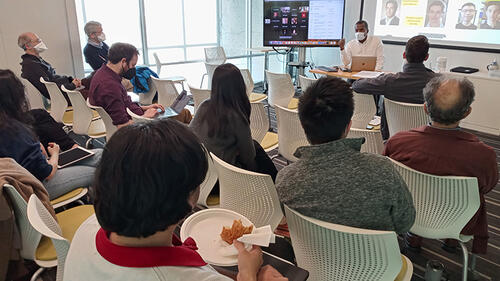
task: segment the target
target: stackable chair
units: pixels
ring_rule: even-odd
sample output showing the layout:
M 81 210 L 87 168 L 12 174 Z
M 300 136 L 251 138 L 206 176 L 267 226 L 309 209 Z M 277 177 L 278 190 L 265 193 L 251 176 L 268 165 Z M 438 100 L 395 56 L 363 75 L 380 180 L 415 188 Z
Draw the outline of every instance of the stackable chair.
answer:
M 415 223 L 410 230 L 410 232 L 422 237 L 432 239 L 454 239 L 458 240 L 463 252 L 463 267 L 462 280 L 466 281 L 467 277 L 469 261 L 468 256 L 468 251 L 465 243 L 471 240 L 473 236 L 462 235 L 461 231 L 474 215 L 480 207 L 480 198 L 477 178 L 471 177 L 447 176 L 436 176 L 420 172 L 408 167 L 403 164 L 391 159 L 395 167 L 401 175 L 406 183 L 412 195 L 413 201 L 416 211 Z M 472 258 L 473 262 L 475 258 L 473 254 Z M 474 272 L 474 268 L 470 269 Z
M 303 93 L 306 89 L 317 81 L 317 79 L 311 78 L 305 76 L 299 75 L 299 83 L 302 91 Z
M 250 102 L 259 102 L 265 100 L 267 97 L 267 95 L 261 93 L 257 93 L 253 92 L 254 88 L 254 82 L 250 72 L 248 69 L 240 69 L 243 78 L 245 83 L 247 95 L 248 95 Z
M 384 98 L 384 104 L 386 117 L 390 136 L 393 136 L 397 133 L 401 131 L 407 131 L 419 127 L 426 125 L 430 122 L 429 116 L 425 113 L 423 104 L 415 104 L 399 102 Z
M 151 105 L 155 96 L 157 91 L 155 86 L 150 77 L 147 81 L 148 83 L 149 91 L 145 93 L 138 93 L 139 97 L 139 103 L 142 105 Z
M 384 147 L 382 136 L 380 130 L 369 130 L 363 129 L 351 128 L 346 138 L 358 138 L 365 137 L 365 142 L 361 148 L 361 152 L 367 152 L 377 154 L 382 154 Z
M 293 95 L 294 97 L 295 91 L 293 83 L 289 74 L 283 74 L 270 72 L 266 70 L 265 72 L 269 87 L 268 92 L 268 101 L 270 106 L 274 107 L 277 105 L 283 107 L 292 109 L 296 109 L 297 100 L 293 101 L 292 100 Z
M 213 75 L 215 71 L 215 69 L 221 64 L 216 63 L 212 63 L 204 62 L 206 68 L 207 74 L 206 72 L 207 80 L 207 88 L 211 90 L 211 86 Z M 203 83 L 204 76 L 203 78 L 202 77 L 202 82 Z M 199 87 L 201 88 L 202 87 L 202 83 Z
M 155 62 L 157 71 L 157 75 L 161 78 L 160 72 L 161 74 L 162 64 L 157 53 L 155 52 L 154 51 L 153 55 Z M 164 79 L 172 81 L 176 83 L 180 83 L 181 84 L 186 81 L 186 78 L 182 76 L 174 76 L 170 77 L 165 77 Z
M 218 174 L 220 189 L 220 208 L 232 210 L 241 214 L 248 218 L 256 227 L 270 225 L 274 231 L 283 217 L 277 192 L 272 179 L 270 175 L 253 172 L 242 169 L 229 164 L 220 159 L 212 153 L 210 153 Z
M 212 47 L 204 48 L 205 60 L 205 62 L 217 64 L 223 64 L 227 61 L 227 57 L 225 53 L 224 48 L 220 46 L 216 46 L 218 47 Z
M 30 107 L 30 109 L 42 109 L 47 110 L 46 106 L 45 105 L 44 98 L 45 98 L 36 87 L 27 80 L 23 78 L 19 78 L 25 87 L 25 91 Z
M 379 280 L 383 281 L 390 280 L 410 280 L 413 272 L 413 265 L 408 258 L 400 254 L 396 233 L 392 231 L 382 231 L 362 229 L 335 224 L 322 221 L 302 215 L 285 205 L 284 207 L 293 248 L 298 266 L 310 272 L 309 281 L 337 280 L 367 280 L 374 281 Z
M 352 118 L 352 123 L 351 128 L 366 129 L 367 125 L 373 118 L 377 111 L 377 109 L 373 99 L 373 95 L 364 94 L 360 94 L 353 91 L 353 97 L 355 106 L 354 111 Z
M 149 118 L 142 116 L 138 115 L 133 112 L 128 108 L 126 108 L 127 114 L 131 117 L 133 121 L 137 123 L 144 122 L 149 122 L 154 120 L 156 119 L 150 118 Z
M 275 107 L 277 119 L 278 137 L 278 145 L 279 155 L 282 155 L 288 161 L 294 162 L 298 160 L 293 154 L 294 154 L 297 148 L 301 146 L 305 146 L 309 145 L 309 143 L 299 119 L 297 111 L 289 109 L 276 105 Z
M 251 105 L 250 126 L 252 137 L 255 141 L 259 142 L 263 149 L 268 152 L 278 147 L 278 134 L 269 131 L 269 121 L 264 104 L 260 102 L 252 102 Z
M 203 102 L 204 101 L 210 98 L 211 91 L 208 89 L 201 89 L 193 87 L 190 85 L 188 85 L 193 98 L 194 104 L 194 110 L 195 114 L 198 108 Z
M 40 81 L 45 85 L 49 94 L 51 107 L 50 114 L 55 121 L 59 123 L 63 123 L 66 126 L 71 127 L 73 124 L 73 113 L 72 109 L 68 107 L 68 103 L 64 96 L 58 87 L 56 83 L 52 82 L 45 81 L 43 77 L 40 77 Z
M 172 105 L 172 104 L 178 96 L 179 94 L 176 87 L 175 86 L 175 82 L 171 80 L 165 79 L 161 79 L 153 77 L 149 77 L 152 79 L 154 86 L 157 90 L 158 94 L 158 104 L 160 104 L 164 106 L 164 107 L 168 107 Z
M 213 160 L 207 150 L 208 169 L 204 180 L 200 185 L 200 194 L 198 199 L 197 204 L 201 205 L 205 207 L 209 207 L 207 203 L 207 200 L 214 186 L 218 179 L 218 176 L 217 171 L 213 162 Z
M 117 131 L 118 127 L 114 125 L 112 120 L 108 113 L 103 108 L 99 106 L 95 106 L 90 104 L 89 99 L 87 99 L 87 106 L 92 109 L 97 111 L 101 118 L 104 123 L 106 134 L 106 140 L 109 140 L 113 134 Z

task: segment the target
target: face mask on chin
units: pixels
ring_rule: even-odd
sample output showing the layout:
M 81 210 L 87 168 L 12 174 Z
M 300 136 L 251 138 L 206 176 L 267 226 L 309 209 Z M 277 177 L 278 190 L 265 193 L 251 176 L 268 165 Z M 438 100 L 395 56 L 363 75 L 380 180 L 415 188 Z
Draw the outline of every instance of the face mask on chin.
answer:
M 134 67 L 128 70 L 123 72 L 121 75 L 123 78 L 130 80 L 134 77 L 136 76 L 136 68 Z
M 358 41 L 364 41 L 362 40 L 366 39 L 366 34 L 362 32 L 357 32 L 356 31 L 355 36 Z
M 41 53 L 48 49 L 46 45 L 45 45 L 42 40 L 41 42 L 34 46 L 33 48 L 37 53 Z

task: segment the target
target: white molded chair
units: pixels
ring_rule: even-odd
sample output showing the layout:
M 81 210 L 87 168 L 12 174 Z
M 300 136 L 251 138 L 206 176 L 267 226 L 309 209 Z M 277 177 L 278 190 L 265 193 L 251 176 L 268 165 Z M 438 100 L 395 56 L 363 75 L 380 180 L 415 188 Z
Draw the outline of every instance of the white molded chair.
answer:
M 257 227 L 269 225 L 274 231 L 281 220 L 283 215 L 275 186 L 270 175 L 262 174 L 245 170 L 231 165 L 220 159 L 212 153 L 210 153 L 218 173 L 220 189 L 220 208 L 228 209 L 238 212 L 246 217 Z
M 113 134 L 117 131 L 118 127 L 114 125 L 112 120 L 108 113 L 103 108 L 99 106 L 95 106 L 90 104 L 89 99 L 87 99 L 87 106 L 97 111 L 101 117 L 104 123 L 106 134 L 106 140 L 109 140 Z
M 289 161 L 296 162 L 298 159 L 293 155 L 298 147 L 303 146 L 308 146 L 309 144 L 303 128 L 300 122 L 297 110 L 291 110 L 278 105 L 275 107 L 277 119 L 278 137 L 279 144 L 278 145 L 279 150 L 279 154 Z
M 193 87 L 190 85 L 188 85 L 189 88 L 193 98 L 194 104 L 194 112 L 195 114 L 198 108 L 203 102 L 204 101 L 210 98 L 211 92 L 209 89 L 201 89 Z
M 317 79 L 311 78 L 305 76 L 299 75 L 299 82 L 302 92 L 303 93 L 306 89 L 317 81 Z
M 221 64 L 217 63 L 210 63 L 204 62 L 206 69 L 207 73 L 207 88 L 210 89 L 211 89 L 211 85 L 213 76 L 214 73 L 216 68 Z M 202 79 L 202 84 L 203 82 L 203 77 Z
M 62 91 L 66 92 L 73 106 L 73 132 L 77 134 L 83 135 L 87 135 L 89 138 L 86 144 L 87 148 L 92 139 L 96 139 L 101 138 L 106 136 L 106 132 L 103 120 L 99 118 L 94 120 L 94 111 L 97 115 L 99 114 L 88 107 L 80 92 L 72 90 L 68 90 L 62 85 L 61 87 Z
M 207 173 L 204 180 L 200 185 L 200 192 L 197 204 L 207 207 L 209 207 L 207 203 L 207 199 L 209 196 L 214 186 L 218 179 L 218 176 L 217 171 L 209 152 L 208 153 L 208 149 L 206 154 L 208 163 L 208 168 Z
M 351 128 L 347 136 L 349 138 L 358 138 L 365 137 L 365 142 L 361 148 L 361 152 L 367 152 L 377 154 L 382 154 L 384 149 L 384 145 L 381 134 L 380 130 L 369 130 L 363 129 Z
M 468 251 L 464 243 L 469 241 L 474 237 L 460 234 L 462 230 L 478 210 L 480 205 L 480 198 L 477 178 L 471 177 L 447 176 L 437 176 L 419 172 L 391 159 L 395 167 L 401 175 L 406 183 L 412 195 L 416 213 L 415 223 L 410 230 L 410 232 L 422 237 L 432 239 L 455 239 L 459 241 L 463 252 L 463 271 L 462 280 L 467 281 L 468 259 Z
M 73 122 L 73 111 L 68 111 L 68 103 L 64 96 L 58 87 L 56 83 L 52 82 L 45 81 L 43 77 L 40 77 L 40 81 L 45 85 L 50 96 L 51 102 L 51 107 L 50 114 L 55 121 L 63 124 L 67 126 L 72 126 Z
M 373 95 L 364 94 L 360 94 L 353 91 L 353 97 L 355 105 L 353 114 L 352 119 L 352 123 L 351 128 L 366 129 L 367 125 L 373 118 L 376 113 L 377 109 L 373 99 Z
M 254 88 L 254 82 L 250 72 L 248 69 L 240 69 L 243 78 L 245 83 L 247 94 L 249 98 L 250 102 L 257 102 L 265 100 L 267 97 L 267 95 L 261 93 L 257 93 L 253 92 Z
M 278 147 L 278 134 L 273 132 L 269 132 L 269 121 L 264 104 L 260 102 L 252 102 L 251 105 L 250 126 L 252 137 L 255 140 L 260 143 L 264 150 L 268 152 Z
M 295 93 L 295 91 L 290 75 L 288 74 L 273 73 L 266 70 L 265 72 L 269 87 L 268 92 L 268 101 L 270 105 L 274 107 L 278 105 L 282 107 L 288 107 L 290 102 L 292 98 Z
M 223 47 L 219 46 L 215 47 L 212 47 L 204 48 L 205 58 L 205 62 L 210 63 L 219 64 L 223 64 L 226 62 L 227 58 Z
M 145 117 L 143 116 L 138 115 L 133 112 L 128 108 L 126 108 L 126 110 L 128 114 L 132 119 L 135 122 L 147 122 L 152 121 L 155 119 Z
M 415 104 L 399 102 L 384 98 L 384 105 L 387 122 L 390 136 L 393 136 L 397 133 L 401 131 L 406 131 L 422 126 L 427 125 L 430 121 L 429 116 L 425 113 L 423 104 Z
M 336 280 L 395 280 L 398 275 L 398 280 L 410 280 L 413 270 L 413 266 L 410 260 L 400 254 L 396 233 L 392 231 L 382 231 L 362 229 L 335 224 L 322 221 L 302 215 L 285 205 L 284 207 L 293 247 L 298 266 L 309 271 L 309 281 Z
M 148 81 L 149 91 L 145 93 L 138 93 L 139 97 L 139 103 L 142 105 L 151 105 L 155 95 L 157 91 L 154 83 L 153 83 L 151 78 L 149 78 Z
M 26 79 L 22 78 L 20 78 L 21 81 L 25 87 L 25 91 L 30 107 L 30 109 L 46 109 L 43 96 L 37 88 L 30 82 Z
M 172 105 L 172 104 L 178 96 L 179 94 L 176 87 L 175 86 L 175 82 L 171 81 L 173 80 L 154 78 L 156 77 L 151 77 L 152 80 L 154 85 L 158 92 L 158 104 L 160 104 L 164 106 L 164 107 L 168 107 Z
M 157 53 L 155 51 L 153 54 L 157 70 L 157 75 L 161 78 L 162 78 L 160 74 L 161 72 L 162 64 Z M 171 77 L 167 77 L 164 79 L 170 80 L 177 83 L 181 83 L 187 80 L 186 79 L 186 78 L 182 76 L 175 76 Z

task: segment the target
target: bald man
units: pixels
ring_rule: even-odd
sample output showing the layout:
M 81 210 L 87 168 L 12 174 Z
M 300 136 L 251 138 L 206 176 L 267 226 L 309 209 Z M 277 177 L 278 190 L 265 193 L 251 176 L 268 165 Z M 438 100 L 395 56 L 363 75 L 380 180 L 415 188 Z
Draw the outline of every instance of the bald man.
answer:
M 67 89 L 72 90 L 82 85 L 80 79 L 74 79 L 70 76 L 58 75 L 52 66 L 39 55 L 41 53 L 48 49 L 42 40 L 35 33 L 27 32 L 18 36 L 18 46 L 23 49 L 25 53 L 21 56 L 22 60 L 21 65 L 22 66 L 21 73 L 21 77 L 25 78 L 39 90 L 42 95 L 48 99 L 50 99 L 49 94 L 44 84 L 40 82 L 40 77 L 43 77 L 46 81 L 55 82 L 59 88 L 63 84 Z M 70 105 L 71 104 L 65 92 L 63 94 Z
M 471 107 L 475 94 L 473 84 L 465 78 L 460 79 L 441 76 L 431 80 L 423 90 L 425 105 L 424 109 L 431 118 L 431 123 L 426 126 L 399 133 L 390 138 L 383 154 L 414 169 L 422 172 L 440 176 L 461 176 L 476 177 L 478 181 L 481 204 L 479 210 L 464 228 L 462 234 L 474 236 L 472 252 L 476 254 L 486 254 L 488 235 L 485 200 L 484 195 L 493 189 L 498 181 L 498 171 L 496 155 L 493 149 L 482 142 L 473 134 L 463 131 L 459 126 L 460 121 L 468 116 L 471 112 Z M 411 248 L 418 249 L 421 238 L 410 235 L 407 242 Z M 452 251 L 453 242 L 448 240 L 445 249 Z

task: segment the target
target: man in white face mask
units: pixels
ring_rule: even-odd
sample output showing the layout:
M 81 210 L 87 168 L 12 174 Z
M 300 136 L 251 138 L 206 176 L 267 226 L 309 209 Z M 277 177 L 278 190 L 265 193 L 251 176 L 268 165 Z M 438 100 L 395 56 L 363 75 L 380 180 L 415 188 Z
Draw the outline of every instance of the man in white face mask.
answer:
M 22 67 L 21 72 L 21 76 L 33 84 L 40 92 L 44 96 L 48 99 L 51 99 L 45 85 L 40 82 L 40 77 L 43 77 L 47 81 L 54 82 L 59 86 L 64 85 L 67 89 L 71 90 L 81 86 L 81 81 L 78 79 L 74 79 L 70 76 L 58 75 L 53 67 L 39 55 L 39 54 L 48 49 L 42 40 L 34 33 L 30 32 L 22 33 L 18 38 L 18 46 L 26 52 L 21 56 L 22 60 L 21 65 Z M 71 104 L 67 96 L 64 92 L 63 94 L 70 105 Z
M 88 42 L 83 51 L 85 57 L 85 61 L 91 66 L 93 70 L 99 69 L 103 64 L 107 62 L 108 56 L 109 46 L 105 43 L 106 37 L 103 31 L 102 25 L 98 22 L 94 21 L 90 21 L 85 24 L 84 30 L 88 38 Z
M 378 37 L 372 36 L 368 36 L 369 31 L 367 21 L 362 20 L 355 23 L 355 35 L 356 39 L 350 41 L 346 44 L 343 38 L 339 43 L 341 58 L 344 66 L 349 67 L 351 63 L 352 56 L 377 56 L 376 70 L 382 70 L 384 61 L 383 52 L 383 45 L 381 41 Z

